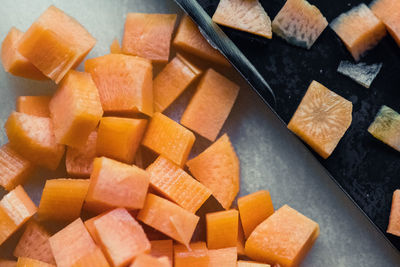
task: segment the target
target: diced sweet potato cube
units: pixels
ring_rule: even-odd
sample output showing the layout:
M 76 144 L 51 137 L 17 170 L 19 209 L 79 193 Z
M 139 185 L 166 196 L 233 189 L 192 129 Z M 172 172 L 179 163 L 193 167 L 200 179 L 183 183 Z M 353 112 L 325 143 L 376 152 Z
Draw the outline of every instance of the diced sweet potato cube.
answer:
M 139 254 L 134 261 L 130 266 L 131 267 L 169 267 L 171 266 L 169 261 L 167 257 L 161 257 L 159 258 L 155 257 L 145 254 Z
M 72 68 L 76 67 L 90 51 L 94 47 L 96 40 L 74 19 L 70 17 L 54 6 L 50 6 L 30 27 L 20 40 L 18 47 L 18 51 L 43 73 L 48 77 L 57 83 L 60 82 L 67 72 Z
M 92 171 L 93 167 L 93 162 L 96 156 L 96 152 L 97 136 L 98 136 L 97 129 L 89 134 L 88 138 L 85 145 L 79 148 L 67 147 L 66 158 L 66 170 L 69 175 L 77 177 L 89 177 Z
M 54 179 L 52 180 L 47 180 L 42 195 L 38 211 L 38 219 L 43 220 L 72 221 L 79 217 L 80 215 L 84 200 L 88 191 L 89 185 L 89 179 Z
M 173 261 L 174 247 L 173 242 L 170 238 L 166 240 L 154 240 L 150 241 L 151 245 L 151 250 L 150 254 L 155 257 L 167 257 L 170 264 L 169 266 L 173 266 Z
M 91 73 L 94 81 L 98 89 L 103 109 L 105 113 L 130 115 L 140 113 L 152 116 L 153 112 L 152 65 L 150 61 L 139 57 L 120 54 L 110 54 L 104 56 L 90 59 L 85 61 L 85 71 Z
M 110 47 L 110 53 L 115 54 L 121 54 L 122 52 L 121 47 L 117 38 L 115 38 L 111 44 Z
M 96 147 L 97 155 L 112 158 L 131 165 L 134 161 L 135 156 L 140 144 L 147 125 L 147 120 L 143 119 L 120 118 L 116 117 L 105 117 L 101 119 L 98 131 L 97 145 Z
M 16 267 L 56 267 L 55 265 L 51 264 L 38 260 L 26 257 L 19 257 L 17 263 Z
M 49 102 L 50 104 L 51 96 L 20 96 L 17 98 L 16 107 L 16 111 L 19 112 L 23 113 L 40 117 L 50 117 Z
M 146 147 L 170 160 L 181 167 L 184 165 L 187 159 L 195 140 L 194 134 L 178 123 L 164 115 L 160 113 L 155 113 L 150 122 L 143 138 L 142 143 Z
M 114 208 L 115 207 L 125 207 L 128 209 L 139 209 L 143 207 L 148 189 L 149 181 L 149 176 L 147 172 L 133 165 L 129 165 L 103 157 L 95 159 L 92 173 L 90 179 L 90 184 L 86 199 L 85 208 L 96 212 Z
M 39 117 L 17 112 L 12 112 L 5 125 L 6 131 L 10 145 L 15 151 L 28 160 L 37 165 L 45 167 L 54 171 L 58 166 L 64 153 L 64 146 L 57 143 L 55 137 L 52 124 L 50 118 Z
M 186 267 L 190 266 L 203 267 L 209 267 L 209 259 L 208 250 L 205 242 L 197 242 L 189 244 L 190 250 L 185 246 L 181 244 L 174 245 L 174 267 Z
M 229 267 L 236 267 L 237 261 L 237 248 L 235 247 L 230 247 L 232 248 L 213 249 L 215 250 L 212 249 L 208 251 L 209 255 L 209 267 L 222 267 L 220 266 Z
M 375 0 L 370 3 L 370 8 L 373 13 L 385 24 L 387 30 L 397 43 L 400 46 L 400 3 L 398 0 Z
M 400 236 L 400 190 L 399 189 L 395 191 L 394 191 L 392 199 L 391 210 L 389 220 L 389 224 L 387 229 L 387 233 L 394 234 L 392 235 Z
M 238 233 L 238 226 L 239 214 L 237 210 L 228 210 L 226 211 L 222 211 L 210 213 L 206 214 L 207 236 L 207 245 L 209 249 L 217 249 L 222 248 L 233 247 L 237 245 Z
M 97 88 L 92 79 L 90 74 L 71 70 L 65 77 L 50 102 L 49 107 L 55 135 L 58 143 L 74 147 L 80 147 L 85 144 L 89 135 L 97 126 L 103 114 L 102 108 L 99 95 Z
M 177 241 L 187 246 L 189 243 L 199 220 L 199 217 L 195 215 L 175 204 L 167 200 L 152 194 L 148 194 L 146 200 L 144 207 L 140 211 L 137 217 L 139 220 L 165 234 Z
M 122 44 L 122 49 L 123 53 L 142 57 L 157 62 L 166 63 L 169 58 L 171 39 L 177 16 L 176 14 L 155 14 L 133 13 L 128 13 L 126 19 L 123 39 Z

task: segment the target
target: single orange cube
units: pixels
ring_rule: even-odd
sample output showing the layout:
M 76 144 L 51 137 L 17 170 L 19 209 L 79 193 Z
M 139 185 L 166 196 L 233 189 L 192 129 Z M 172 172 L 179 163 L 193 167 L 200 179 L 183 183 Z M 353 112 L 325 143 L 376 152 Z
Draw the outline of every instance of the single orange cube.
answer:
M 278 210 L 259 225 L 255 229 L 247 240 L 245 246 L 246 255 L 252 259 L 262 262 L 267 262 L 273 264 L 278 264 L 283 267 L 298 266 L 302 260 L 306 255 L 319 235 L 319 227 L 317 223 L 303 215 L 286 205 L 285 205 Z
M 141 225 L 130 215 L 128 211 L 123 208 L 118 208 L 107 213 L 94 221 L 94 225 L 103 250 L 114 267 L 125 266 L 131 262 L 134 258 L 142 253 L 146 253 L 150 252 L 151 246 Z
M 27 224 L 23 234 L 19 240 L 17 245 L 13 253 L 14 257 L 24 257 L 34 259 L 51 264 L 55 265 L 55 260 L 52 253 L 49 241 L 50 235 L 48 231 L 35 220 L 30 220 Z
M 114 208 L 115 207 L 125 207 L 128 209 L 141 209 L 144 204 L 149 184 L 149 176 L 147 172 L 133 165 L 129 165 L 110 159 L 103 157 L 94 159 L 93 171 L 91 175 L 89 189 L 86 198 L 85 208 L 96 212 Z
M 14 27 L 12 27 L 5 38 L 2 43 L 1 52 L 1 61 L 6 72 L 8 72 L 14 75 L 30 79 L 39 80 L 45 80 L 48 78 L 39 70 L 29 61 L 23 56 L 19 53 L 17 49 L 18 43 L 21 39 L 24 33 Z
M 154 62 L 167 63 L 169 58 L 171 39 L 177 16 L 176 14 L 156 14 L 134 13 L 127 13 L 122 44 L 122 53 L 129 54 L 146 58 Z
M 240 215 L 240 219 L 242 224 L 246 240 L 250 236 L 251 232 L 262 222 L 275 212 L 274 210 L 269 191 L 262 190 L 245 196 L 238 198 L 238 207 Z
M 150 254 L 154 257 L 167 257 L 170 264 L 169 266 L 173 266 L 173 261 L 174 247 L 173 242 L 170 238 L 166 240 L 150 240 L 151 248 Z
M 394 234 L 392 235 L 400 236 L 400 190 L 398 189 L 394 191 L 392 199 L 391 209 L 387 231 L 387 233 Z
M 33 165 L 27 160 L 14 151 L 8 143 L 0 147 L 0 186 L 1 186 L 8 191 L 12 190 L 14 188 L 18 185 L 24 183 L 27 179 L 32 173 L 34 169 Z
M 17 263 L 16 267 L 56 267 L 55 265 L 51 264 L 38 260 L 26 257 L 19 257 Z
M 37 165 L 45 167 L 51 170 L 55 170 L 58 166 L 64 153 L 64 146 L 57 143 L 55 137 L 52 124 L 50 118 L 39 117 L 17 112 L 12 112 L 5 125 L 6 131 L 11 148 L 15 150 L 19 154 L 28 160 Z
M 152 63 L 149 60 L 138 57 L 120 54 L 110 54 L 103 56 L 90 59 L 85 61 L 85 71 L 91 73 L 93 79 L 98 89 L 104 113 L 111 114 L 134 115 L 132 114 L 142 113 L 151 117 L 153 113 Z
M 205 242 L 196 242 L 189 245 L 190 249 L 183 245 L 179 244 L 174 245 L 174 267 L 186 267 L 190 266 L 203 267 L 209 267 L 209 259 L 208 250 Z
M 252 261 L 243 261 L 241 260 L 237 262 L 237 267 L 272 267 L 268 264 L 260 263 Z
M 235 247 L 231 247 L 229 248 L 215 249 L 211 249 L 208 251 L 209 255 L 209 267 L 222 267 L 220 266 L 229 267 L 236 267 L 237 265 L 237 248 Z
M 227 134 L 225 134 L 221 137 L 209 147 L 197 156 L 186 163 L 192 175 L 200 182 L 211 190 L 214 196 L 222 206 L 225 209 L 229 209 L 239 190 L 240 180 L 239 160 Z
M 0 201 L 0 245 L 3 243 L 17 230 L 36 213 L 37 209 L 35 205 L 26 193 L 22 186 L 19 185 L 14 189 L 6 194 Z
M 203 59 L 219 64 L 226 66 L 231 66 L 224 56 L 217 50 L 211 46 L 208 42 L 203 36 L 196 25 L 188 15 L 184 15 L 181 21 L 174 39 L 173 41 L 173 45 L 182 50 L 186 52 L 191 53 Z
M 143 138 L 142 144 L 156 153 L 161 155 L 170 160 L 181 167 L 184 165 L 187 159 L 195 140 L 195 136 L 192 132 L 166 116 L 160 113 L 155 113 L 150 122 Z
M 89 185 L 89 179 L 54 179 L 52 180 L 47 180 L 42 193 L 38 211 L 38 219 L 43 220 L 70 221 L 74 220 L 80 216 L 84 200 L 88 191 Z
M 110 47 L 110 53 L 115 54 L 122 54 L 122 52 L 119 42 L 117 38 L 115 38 L 111 44 Z
M 400 3 L 398 0 L 375 0 L 371 2 L 369 7 L 376 17 L 377 16 L 385 25 L 387 30 L 397 43 L 400 46 Z
M 233 247 L 237 245 L 238 235 L 238 226 L 239 214 L 237 210 L 228 210 L 226 211 L 222 211 L 210 213 L 206 213 L 207 238 L 207 245 L 209 249 L 217 249 L 222 248 Z
M 98 131 L 98 135 L 96 149 L 98 156 L 103 156 L 115 159 L 128 164 L 133 164 L 135 156 L 140 144 L 147 125 L 147 120 L 143 119 L 120 118 L 116 117 L 105 117 L 101 119 Z
M 187 246 L 188 246 L 199 220 L 199 217 L 175 204 L 167 200 L 152 194 L 148 194 L 146 200 L 144 207 L 139 212 L 137 219 L 163 233 L 177 241 Z
M 60 82 L 69 70 L 79 65 L 80 63 L 95 45 L 96 41 L 85 28 L 74 19 L 65 14 L 64 12 L 54 6 L 50 6 L 30 27 L 22 37 L 18 45 L 18 51 L 43 73 L 48 77 L 57 83 Z
M 195 66 L 178 53 L 163 69 L 155 78 L 153 81 L 154 107 L 156 112 L 163 112 L 174 101 L 180 96 L 183 92 L 195 79 L 201 75 L 202 71 Z
M 208 69 L 202 78 L 193 97 L 192 98 L 183 114 L 180 122 L 184 126 L 190 129 L 211 141 L 215 141 L 234 104 L 239 92 L 239 86 L 232 82 L 228 79 L 212 69 Z
M 137 256 L 134 261 L 130 266 L 131 267 L 169 267 L 171 266 L 169 261 L 167 257 L 162 257 L 158 258 L 147 254 L 141 254 Z
M 93 162 L 96 156 L 96 150 L 97 138 L 98 134 L 96 129 L 90 133 L 87 140 L 85 145 L 79 148 L 67 147 L 66 156 L 66 170 L 69 175 L 76 177 L 90 177 L 93 167 Z
M 17 98 L 16 107 L 16 111 L 19 112 L 23 113 L 40 117 L 50 117 L 49 102 L 50 104 L 51 96 L 20 96 Z

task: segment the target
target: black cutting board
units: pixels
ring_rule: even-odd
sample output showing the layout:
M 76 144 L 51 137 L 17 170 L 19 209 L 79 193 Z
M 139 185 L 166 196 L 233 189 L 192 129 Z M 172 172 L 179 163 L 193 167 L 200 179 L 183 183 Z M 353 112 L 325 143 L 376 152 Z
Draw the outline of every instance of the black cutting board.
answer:
M 394 150 L 375 139 L 367 132 L 367 128 L 374 118 L 380 107 L 384 104 L 400 112 L 400 49 L 395 42 L 389 35 L 382 40 L 379 45 L 364 56 L 360 62 L 373 63 L 384 63 L 380 73 L 369 89 L 364 88 L 336 71 L 341 60 L 354 60 L 341 41 L 328 26 L 310 50 L 296 47 L 287 43 L 276 35 L 270 40 L 221 26 L 224 31 L 256 68 L 270 85 L 275 94 L 277 103 L 275 110 L 284 122 L 288 123 L 295 111 L 312 80 L 316 80 L 353 103 L 353 122 L 331 156 L 326 161 L 313 152 L 337 182 L 350 196 L 392 243 L 396 247 L 400 250 L 400 238 L 391 235 L 386 233 L 390 211 L 392 194 L 394 190 L 400 188 L 400 153 Z M 313 0 L 309 2 L 317 6 L 329 22 L 342 13 L 363 2 L 368 5 L 370 2 L 350 0 Z M 272 20 L 284 4 L 286 0 L 259 0 Z M 214 13 L 219 0 L 197 0 L 211 17 Z

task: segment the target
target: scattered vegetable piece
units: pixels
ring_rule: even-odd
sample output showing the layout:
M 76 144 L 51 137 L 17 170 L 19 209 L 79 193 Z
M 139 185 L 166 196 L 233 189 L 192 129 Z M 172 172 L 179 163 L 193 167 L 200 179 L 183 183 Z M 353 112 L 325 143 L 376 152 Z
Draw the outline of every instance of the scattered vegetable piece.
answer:
M 385 24 L 386 28 L 391 35 L 395 40 L 400 47 L 400 1 L 396 0 L 374 0 L 370 5 L 371 11 Z
M 16 107 L 16 111 L 19 112 L 23 113 L 40 117 L 50 117 L 49 102 L 50 104 L 51 96 L 20 96 L 17 98 Z
M 97 130 L 90 132 L 85 145 L 79 148 L 67 147 L 66 156 L 66 170 L 69 175 L 77 177 L 89 177 L 92 171 L 94 158 L 96 157 L 96 151 L 97 137 L 98 135 Z
M 55 265 L 51 264 L 45 262 L 30 258 L 24 257 L 19 257 L 17 263 L 16 267 L 55 267 Z
M 170 238 L 166 240 L 154 240 L 150 241 L 151 245 L 151 255 L 155 257 L 167 257 L 170 265 L 168 266 L 173 266 L 174 251 L 174 247 L 173 242 Z
M 161 257 L 159 258 L 155 257 L 145 254 L 141 254 L 137 256 L 134 261 L 130 266 L 131 267 L 169 267 L 171 266 L 169 261 L 167 257 Z
M 400 151 L 400 114 L 394 110 L 387 106 L 383 105 L 377 114 L 372 124 L 369 126 L 368 131 L 371 134 L 376 138 L 381 141 L 398 151 Z
M 229 267 L 237 267 L 237 251 L 236 247 L 232 247 L 230 248 L 225 248 L 212 250 L 212 249 L 208 251 L 209 257 L 209 267 L 222 267 L 220 266 Z
M 186 267 L 190 266 L 203 267 L 209 267 L 209 261 L 208 250 L 205 242 L 196 242 L 189 245 L 190 249 L 181 244 L 174 245 L 174 267 Z
M 361 63 L 355 64 L 348 61 L 341 61 L 338 67 L 337 71 L 342 74 L 349 77 L 361 85 L 367 88 L 369 88 L 381 69 L 383 64 L 382 63 L 376 64 L 367 65 L 366 63 Z
M 207 240 L 207 245 L 209 249 L 218 249 L 223 248 L 232 247 L 237 245 L 238 233 L 238 226 L 239 214 L 237 210 L 225 210 L 227 211 L 222 211 L 210 213 L 206 214 Z
M 110 53 L 115 54 L 122 54 L 122 50 L 118 40 L 116 37 L 111 44 L 110 47 Z
M 387 233 L 389 233 L 400 237 L 400 190 L 398 189 L 394 191 L 392 199 L 391 211 L 390 213 L 389 222 L 387 230 Z

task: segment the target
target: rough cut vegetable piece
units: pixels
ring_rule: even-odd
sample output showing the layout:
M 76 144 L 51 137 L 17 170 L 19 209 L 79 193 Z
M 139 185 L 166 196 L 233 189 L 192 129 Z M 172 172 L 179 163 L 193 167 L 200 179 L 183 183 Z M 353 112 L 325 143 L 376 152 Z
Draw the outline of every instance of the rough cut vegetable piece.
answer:
M 237 267 L 270 267 L 270 265 L 268 264 L 261 263 L 250 261 L 241 261 L 241 260 L 237 262 Z
M 0 259 L 0 266 L 3 267 L 15 267 L 17 266 L 17 262 L 15 261 Z
M 144 207 L 140 211 L 137 218 L 144 223 L 169 236 L 170 237 L 186 246 L 188 246 L 199 220 L 199 217 L 195 215 L 175 204 L 167 200 L 152 194 L 148 194 L 146 200 Z
M 381 20 L 379 20 L 365 4 L 361 2 L 361 4 L 342 14 L 330 23 L 330 26 L 342 40 L 355 60 L 358 61 L 363 54 L 377 45 L 382 38 L 386 35 L 385 27 Z
M 150 122 L 142 141 L 142 144 L 156 153 L 161 155 L 182 167 L 185 163 L 187 159 L 195 140 L 195 136 L 192 132 L 173 120 L 160 113 L 155 113 Z
M 14 27 L 12 27 L 5 38 L 2 43 L 1 52 L 1 61 L 6 72 L 8 72 L 16 76 L 37 80 L 45 80 L 48 78 L 40 71 L 30 62 L 23 56 L 17 51 L 17 45 L 24 33 Z
M 171 39 L 177 16 L 176 14 L 156 14 L 134 13 L 128 13 L 126 19 L 123 39 L 122 44 L 122 53 L 129 54 L 146 58 L 154 62 L 164 63 L 168 62 L 170 50 Z
M 208 42 L 202 35 L 196 25 L 191 18 L 186 15 L 185 14 L 182 18 L 173 42 L 173 45 L 182 50 L 209 61 L 226 66 L 231 66 L 224 56 L 217 50 L 211 46 Z
M 146 170 L 150 176 L 150 185 L 164 196 L 190 212 L 195 213 L 211 195 L 211 191 L 202 184 L 197 181 L 178 166 L 169 160 L 161 156 L 159 156 L 154 163 L 151 164 Z
M 154 257 L 150 255 L 144 254 L 139 254 L 134 261 L 130 266 L 131 267 L 169 267 L 171 266 L 169 261 L 167 257 L 159 257 L 161 258 Z
M 390 213 L 389 222 L 387 230 L 387 233 L 394 234 L 392 235 L 400 236 L 400 190 L 399 189 L 395 191 L 394 191 L 392 199 L 391 211 Z
M 121 47 L 117 38 L 115 38 L 111 44 L 110 47 L 110 53 L 115 54 L 121 54 L 122 52 Z
M 50 117 L 49 102 L 50 104 L 51 96 L 20 96 L 17 98 L 16 107 L 16 111 L 19 112 L 23 113 L 40 117 Z
M 272 37 L 271 21 L 268 15 L 258 0 L 221 0 L 212 18 L 213 21 L 219 24 L 239 30 L 262 36 L 271 39 Z
M 71 70 L 65 77 L 50 102 L 49 107 L 55 135 L 57 143 L 63 144 L 74 147 L 80 147 L 85 144 L 89 135 L 97 126 L 103 114 L 103 112 L 97 87 L 94 83 L 90 74 Z
M 111 54 L 91 59 L 85 61 L 85 71 L 91 73 L 94 81 L 98 89 L 102 105 L 104 112 L 118 114 L 129 115 L 141 113 L 152 116 L 153 112 L 152 66 L 149 60 L 138 57 L 120 54 Z
M 317 223 L 291 208 L 287 205 L 285 205 L 259 225 L 255 229 L 247 240 L 245 247 L 246 255 L 252 259 L 263 262 L 278 264 L 283 267 L 297 266 L 302 260 L 311 248 L 319 234 L 319 227 Z
M 146 253 L 150 252 L 151 247 L 145 233 L 139 223 L 123 208 L 118 208 L 107 213 L 94 221 L 94 225 L 104 252 L 108 259 L 112 264 L 114 266 L 125 266 L 133 260 L 137 256 L 142 253 Z
M 154 240 L 150 241 L 151 245 L 151 250 L 150 254 L 155 257 L 167 257 L 170 265 L 168 266 L 173 266 L 173 261 L 174 247 L 173 242 L 170 238 L 166 240 Z
M 101 119 L 98 131 L 98 134 L 96 150 L 98 156 L 104 156 L 118 160 L 131 165 L 134 161 L 135 156 L 140 144 L 147 125 L 147 120 L 143 119 L 120 118 L 116 117 L 105 117 Z
M 196 157 L 188 161 L 186 165 L 188 166 L 190 171 L 195 178 L 211 190 L 214 196 L 222 206 L 225 209 L 229 209 L 239 190 L 240 180 L 239 160 L 236 154 L 227 134 L 223 134 L 218 140 Z
M 208 251 L 209 257 L 209 263 L 208 267 L 222 267 L 220 266 L 229 267 L 236 267 L 237 265 L 237 251 L 236 247 L 230 247 L 232 248 L 213 249 L 215 250 L 212 249 Z
M 208 250 L 205 242 L 197 242 L 189 244 L 190 250 L 182 244 L 178 244 L 174 245 L 174 267 L 186 267 L 190 266 L 203 267 L 209 267 L 209 259 Z
M 274 209 L 272 201 L 269 192 L 265 190 L 260 190 L 262 191 L 255 192 L 246 196 L 240 197 L 237 202 L 240 215 L 240 218 L 245 236 L 246 240 L 250 236 L 251 232 L 262 222 L 274 213 Z
M 381 141 L 398 151 L 400 151 L 400 114 L 394 110 L 387 106 L 383 105 L 377 114 L 375 118 L 373 123 L 369 126 L 368 131 L 371 134 L 376 138 Z
M 183 114 L 180 122 L 184 126 L 190 129 L 211 141 L 215 141 L 215 140 L 228 116 L 239 93 L 239 86 L 212 69 L 208 69 L 202 78 L 195 93 Z
M 292 45 L 310 49 L 321 34 L 328 25 L 328 23 L 326 19 L 317 7 L 304 0 L 287 0 L 285 4 L 273 20 L 272 25 L 272 31 Z
M 89 189 L 86 198 L 85 208 L 97 212 L 102 211 L 116 207 L 125 207 L 128 209 L 141 209 L 144 204 L 149 184 L 149 176 L 147 172 L 133 165 L 129 165 L 110 159 L 103 157 L 94 159 L 93 171 L 91 175 Z
M 225 210 L 227 211 L 222 211 L 210 213 L 206 214 L 207 240 L 207 245 L 209 249 L 217 249 L 222 248 L 233 247 L 237 245 L 238 231 L 238 226 L 239 214 L 237 210 Z
M 79 148 L 67 147 L 66 158 L 66 170 L 69 175 L 76 177 L 89 177 L 92 171 L 94 158 L 96 157 L 96 151 L 97 137 L 98 135 L 97 130 L 90 132 L 85 145 Z
M 16 267 L 55 267 L 55 265 L 51 264 L 38 260 L 30 258 L 24 257 L 19 257 L 17 263 Z
M 80 216 L 82 208 L 89 186 L 89 179 L 62 179 L 47 180 L 44 187 L 39 206 L 38 213 L 38 218 L 41 220 L 72 221 Z
M 385 24 L 386 28 L 391 35 L 395 40 L 400 47 L 400 1 L 396 0 L 375 0 L 370 4 L 370 8 L 373 13 Z
M 64 153 L 64 146 L 56 143 L 55 137 L 52 124 L 50 118 L 39 117 L 17 112 L 12 112 L 5 125 L 6 131 L 11 148 L 31 162 L 37 165 L 45 167 L 54 171 L 58 166 Z
M 22 186 L 19 185 L 14 189 L 6 194 L 0 201 L 0 246 L 6 240 L 27 221 L 36 213 L 37 209 L 35 205 L 26 193 Z
M 18 51 L 43 73 L 48 77 L 57 83 L 60 82 L 69 70 L 79 65 L 79 64 L 95 45 L 96 41 L 85 28 L 74 19 L 65 14 L 64 12 L 54 6 L 50 6 L 30 27 L 22 37 L 18 45 Z
M 383 65 L 382 63 L 376 64 L 367 65 L 366 63 L 361 63 L 355 64 L 351 62 L 347 61 L 341 61 L 338 67 L 337 71 L 342 74 L 350 78 L 366 88 L 370 88 L 371 85 L 373 81 L 376 77 L 380 71 Z
M 0 186 L 1 186 L 8 191 L 12 190 L 14 188 L 18 185 L 24 183 L 27 179 L 32 173 L 34 169 L 33 165 L 27 160 L 14 151 L 8 143 L 0 147 Z
M 13 253 L 14 257 L 25 257 L 42 261 L 51 264 L 55 265 L 55 260 L 52 253 L 49 241 L 50 235 L 48 231 L 42 226 L 34 220 L 30 220 L 27 224 L 25 230 L 18 243 Z
M 90 266 L 97 267 L 105 267 L 110 266 L 103 254 L 93 241 L 80 218 L 79 218 L 58 232 L 49 239 L 51 248 L 58 267 L 67 267 L 71 266 L 78 267 L 82 267 L 89 266 L 81 264 L 88 259 L 97 259 L 91 262 Z
M 288 124 L 288 128 L 297 135 L 321 156 L 325 159 L 330 156 L 350 125 L 352 120 L 352 103 L 342 97 L 331 91 L 320 83 L 313 81 L 310 85 L 295 113 Z
M 195 66 L 178 53 L 163 69 L 155 78 L 153 82 L 154 108 L 156 112 L 163 112 L 174 101 L 180 96 L 183 92 L 197 77 L 201 75 L 202 71 Z

